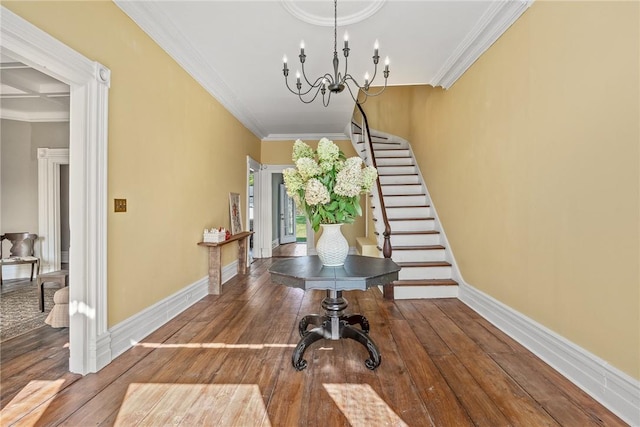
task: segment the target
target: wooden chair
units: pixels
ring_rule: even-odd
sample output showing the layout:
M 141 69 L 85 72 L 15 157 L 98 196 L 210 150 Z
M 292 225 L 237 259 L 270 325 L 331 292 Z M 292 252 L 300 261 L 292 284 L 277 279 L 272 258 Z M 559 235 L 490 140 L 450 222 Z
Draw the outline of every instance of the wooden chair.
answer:
M 34 273 L 34 269 L 37 269 L 36 273 L 39 274 L 40 268 L 40 258 L 36 257 L 34 247 L 38 236 L 35 234 L 24 232 L 18 233 L 6 233 L 0 236 L 0 287 L 2 284 L 2 270 L 4 266 L 24 264 L 31 264 L 31 274 L 30 281 L 33 281 Z M 8 256 L 5 257 L 2 248 L 5 239 L 12 243 Z

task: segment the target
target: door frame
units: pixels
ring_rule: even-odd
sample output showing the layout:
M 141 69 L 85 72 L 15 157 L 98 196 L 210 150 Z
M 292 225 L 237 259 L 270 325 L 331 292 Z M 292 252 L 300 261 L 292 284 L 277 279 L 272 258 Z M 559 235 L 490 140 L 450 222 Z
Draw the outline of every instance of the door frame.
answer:
M 272 257 L 272 244 L 271 233 L 265 232 L 272 229 L 273 210 L 272 205 L 272 175 L 275 173 L 281 173 L 288 168 L 294 167 L 294 165 L 262 165 L 260 188 L 260 211 L 259 218 L 260 226 L 263 231 L 259 237 L 255 235 L 254 246 L 254 257 L 259 258 L 268 258 Z M 315 235 L 307 220 L 307 254 L 312 255 L 316 254 L 315 247 Z
M 42 241 L 40 259 L 41 257 L 41 273 L 60 270 L 61 266 L 61 248 L 60 244 L 61 234 L 60 178 L 60 165 L 69 165 L 69 149 L 37 148 L 38 166 L 38 203 L 39 209 L 38 220 L 39 224 L 38 234 Z
M 69 167 L 70 195 L 69 199 L 70 243 L 69 277 L 70 319 L 69 339 L 70 345 L 69 370 L 74 373 L 85 374 L 98 371 L 111 361 L 110 334 L 107 328 L 107 144 L 108 94 L 110 83 L 110 70 L 100 63 L 90 60 L 4 7 L 0 5 L 0 51 L 70 86 L 70 132 L 69 155 L 72 160 Z

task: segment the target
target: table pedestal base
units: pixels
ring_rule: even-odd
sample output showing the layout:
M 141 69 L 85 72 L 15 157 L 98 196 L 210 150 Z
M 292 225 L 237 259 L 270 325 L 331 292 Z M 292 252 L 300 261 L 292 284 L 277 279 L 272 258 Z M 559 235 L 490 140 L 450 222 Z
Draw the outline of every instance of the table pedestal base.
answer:
M 381 356 L 378 348 L 369 335 L 369 323 L 366 317 L 358 314 L 344 315 L 344 310 L 348 305 L 347 300 L 342 297 L 342 291 L 327 290 L 327 296 L 322 302 L 322 306 L 325 310 L 325 315 L 307 315 L 299 322 L 299 333 L 302 338 L 296 347 L 292 356 L 292 363 L 295 369 L 299 371 L 307 368 L 307 362 L 303 358 L 304 351 L 313 343 L 321 339 L 337 340 L 343 338 L 349 338 L 357 341 L 366 347 L 369 353 L 369 359 L 365 360 L 365 366 L 373 371 L 381 364 Z M 317 326 L 311 330 L 307 330 L 309 325 Z M 353 327 L 360 324 L 360 328 Z

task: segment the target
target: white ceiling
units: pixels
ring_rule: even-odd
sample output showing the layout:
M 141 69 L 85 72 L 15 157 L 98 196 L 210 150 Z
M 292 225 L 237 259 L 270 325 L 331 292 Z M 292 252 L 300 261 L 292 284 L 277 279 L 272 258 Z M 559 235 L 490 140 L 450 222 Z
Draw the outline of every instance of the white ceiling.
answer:
M 332 0 L 266 0 L 256 1 L 234 0 L 182 1 L 172 0 L 146 1 L 114 0 L 119 7 L 254 134 L 263 140 L 328 137 L 339 138 L 349 121 L 354 104 L 347 91 L 332 96 L 330 105 L 326 109 L 318 99 L 312 104 L 304 104 L 286 89 L 282 72 L 282 55 L 289 57 L 290 83 L 294 87 L 300 41 L 304 39 L 306 58 L 305 69 L 310 79 L 332 71 L 334 6 Z M 338 52 L 342 69 L 344 60 L 341 50 L 344 31 L 349 33 L 349 73 L 361 82 L 365 72 L 373 73 L 372 58 L 374 41 L 379 40 L 381 64 L 387 55 L 390 59 L 389 86 L 427 84 L 448 88 L 526 9 L 533 0 L 370 0 L 364 1 L 338 0 Z M 46 81 L 34 70 L 23 76 L 16 68 L 8 69 L 3 57 L 0 72 L 2 118 L 10 111 L 17 115 L 41 109 L 53 116 L 53 104 L 65 102 L 68 116 L 68 98 L 58 98 L 62 88 Z M 8 97 L 9 92 L 16 89 L 21 90 L 20 98 Z M 374 85 L 381 80 L 381 69 Z M 26 84 L 32 78 L 38 83 Z
M 33 122 L 69 121 L 69 86 L 24 64 L 4 55 L 0 55 L 0 118 Z

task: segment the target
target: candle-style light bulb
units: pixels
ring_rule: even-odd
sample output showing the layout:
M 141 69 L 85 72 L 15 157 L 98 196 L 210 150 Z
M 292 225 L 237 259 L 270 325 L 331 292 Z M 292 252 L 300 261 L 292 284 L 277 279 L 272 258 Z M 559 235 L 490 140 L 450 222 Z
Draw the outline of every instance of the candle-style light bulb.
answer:
M 345 30 L 344 37 L 344 48 L 348 48 L 348 34 Z
M 388 55 L 385 59 L 385 71 L 388 71 L 389 69 L 389 65 L 390 61 Z
M 300 54 L 303 55 L 304 55 L 304 51 L 305 45 L 303 39 L 300 44 Z
M 364 83 L 365 88 L 368 88 L 369 84 L 369 74 L 370 73 L 366 72 L 364 77 L 365 81 L 365 85 Z
M 377 39 L 374 44 L 374 56 L 378 56 L 379 47 L 379 43 Z
M 298 71 L 296 71 L 296 75 L 297 83 L 300 83 L 300 72 Z

